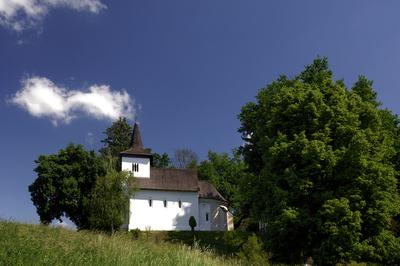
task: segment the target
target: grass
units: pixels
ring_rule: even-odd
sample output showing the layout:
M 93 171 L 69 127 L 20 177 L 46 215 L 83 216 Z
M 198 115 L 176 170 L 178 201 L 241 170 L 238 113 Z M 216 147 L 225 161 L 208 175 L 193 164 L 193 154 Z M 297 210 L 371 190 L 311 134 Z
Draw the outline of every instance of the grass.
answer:
M 183 265 L 243 265 L 239 260 L 224 256 L 218 256 L 214 252 L 197 247 L 193 248 L 180 243 L 168 243 L 162 240 L 158 241 L 151 241 L 141 238 L 134 241 L 129 234 L 123 233 L 112 236 L 90 232 L 77 232 L 61 228 L 57 228 L 38 225 L 30 225 L 4 221 L 0 221 L 0 265 L 97 265 L 172 265 L 176 266 Z
M 219 255 L 226 256 L 230 256 L 238 251 L 238 247 L 232 243 L 228 243 L 224 238 L 225 232 L 221 231 L 195 231 L 194 236 L 199 247 L 199 248 L 204 249 L 210 250 L 215 253 Z M 193 232 L 189 231 L 140 231 L 140 239 L 144 239 L 156 242 L 162 241 L 166 242 L 190 245 L 193 243 Z M 250 234 L 246 232 L 234 231 L 237 238 L 244 242 Z

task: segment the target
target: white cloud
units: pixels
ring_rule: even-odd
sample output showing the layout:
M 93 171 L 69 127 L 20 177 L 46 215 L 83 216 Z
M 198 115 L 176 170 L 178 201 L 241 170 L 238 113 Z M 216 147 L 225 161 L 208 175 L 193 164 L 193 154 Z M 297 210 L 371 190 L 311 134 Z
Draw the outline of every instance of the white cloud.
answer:
M 99 0 L 0 0 L 0 25 L 6 26 L 16 31 L 20 31 L 34 26 L 41 22 L 44 17 L 48 12 L 50 8 L 54 8 L 61 7 L 73 9 L 79 11 L 88 11 L 94 13 L 98 13 L 107 7 Z
M 22 80 L 22 88 L 14 95 L 10 101 L 26 110 L 32 115 L 36 117 L 44 117 L 49 118 L 55 126 L 60 122 L 68 123 L 80 114 L 84 113 L 97 119 L 106 119 L 115 120 L 121 117 L 133 118 L 135 114 L 134 101 L 126 91 L 114 91 L 107 85 L 92 85 L 86 91 L 78 90 L 69 90 L 64 87 L 59 86 L 55 84 L 50 80 L 44 77 L 30 77 Z

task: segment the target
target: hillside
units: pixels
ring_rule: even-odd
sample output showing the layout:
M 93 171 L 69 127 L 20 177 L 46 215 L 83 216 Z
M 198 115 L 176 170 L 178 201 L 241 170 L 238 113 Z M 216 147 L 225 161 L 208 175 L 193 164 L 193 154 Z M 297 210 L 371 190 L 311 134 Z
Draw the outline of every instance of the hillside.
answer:
M 176 266 L 183 265 L 242 265 L 238 261 L 218 256 L 208 251 L 202 251 L 199 249 L 192 249 L 185 245 L 141 240 L 134 240 L 126 234 L 121 234 L 114 236 L 110 236 L 89 232 L 76 232 L 61 228 L 56 228 L 37 225 L 31 225 L 0 221 L 0 265 L 172 265 Z

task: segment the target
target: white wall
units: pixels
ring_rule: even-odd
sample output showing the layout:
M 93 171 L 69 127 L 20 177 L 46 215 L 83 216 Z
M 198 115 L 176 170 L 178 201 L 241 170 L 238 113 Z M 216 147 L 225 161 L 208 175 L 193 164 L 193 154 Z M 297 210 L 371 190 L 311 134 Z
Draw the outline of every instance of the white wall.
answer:
M 227 218 L 227 214 L 224 210 L 220 208 L 221 205 L 226 207 L 226 203 L 222 201 L 213 199 L 200 198 L 199 203 L 201 206 L 208 205 L 210 209 L 208 210 L 210 211 L 209 216 L 209 220 L 210 224 L 208 225 L 205 220 L 205 213 L 200 211 L 199 219 L 198 224 L 202 225 L 204 226 L 200 226 L 199 230 L 224 231 L 228 229 Z
M 121 167 L 123 171 L 132 171 L 132 164 L 134 163 L 138 163 L 139 167 L 139 172 L 134 172 L 134 177 L 145 178 L 150 178 L 150 160 L 149 158 L 127 157 L 122 157 L 122 165 Z
M 145 230 L 148 228 L 151 230 L 190 230 L 189 221 L 189 217 L 194 216 L 198 222 L 198 196 L 197 192 L 160 191 L 154 190 L 138 190 L 130 201 L 130 211 L 129 230 L 136 229 Z M 182 200 L 182 208 L 179 208 L 178 201 Z M 164 207 L 163 201 L 167 199 L 167 207 Z M 152 207 L 149 206 L 149 199 L 152 199 Z

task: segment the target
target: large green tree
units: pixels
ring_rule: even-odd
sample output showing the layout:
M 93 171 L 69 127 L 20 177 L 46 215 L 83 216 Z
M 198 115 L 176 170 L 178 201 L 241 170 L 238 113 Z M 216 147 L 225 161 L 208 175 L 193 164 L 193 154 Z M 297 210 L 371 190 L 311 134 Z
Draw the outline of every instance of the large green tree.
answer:
M 90 195 L 95 185 L 97 176 L 105 176 L 105 169 L 101 160 L 93 151 L 89 152 L 85 151 L 81 145 L 70 144 L 65 149 L 61 149 L 57 154 L 45 155 L 41 156 L 35 161 L 37 165 L 34 170 L 37 174 L 37 179 L 28 187 L 31 194 L 31 198 L 35 206 L 41 222 L 48 225 L 53 219 L 61 219 L 64 215 L 72 220 L 79 229 L 88 227 L 88 219 L 87 210 L 84 206 L 84 203 Z
M 334 81 L 326 59 L 316 59 L 311 65 L 307 66 L 303 72 L 292 79 L 282 76 L 259 92 L 255 102 L 251 102 L 244 106 L 240 114 L 241 127 L 240 131 L 246 143 L 242 149 L 245 160 L 254 174 L 252 185 L 257 191 L 254 195 L 252 213 L 266 224 L 267 243 L 273 254 L 275 260 L 293 263 L 299 263 L 311 255 L 318 264 L 334 264 L 340 261 L 361 260 L 383 263 L 399 263 L 399 242 L 391 230 L 391 221 L 399 212 L 399 196 L 397 191 L 396 170 L 395 160 L 396 156 L 395 144 L 398 120 L 389 110 L 381 109 L 370 81 L 361 76 L 351 89 L 347 89 L 343 81 Z
M 120 229 L 123 224 L 127 224 L 129 220 L 129 200 L 134 192 L 134 180 L 131 173 L 123 171 L 117 171 L 113 168 L 115 164 L 112 157 L 110 157 L 105 161 L 107 172 L 104 176 L 97 177 L 95 185 L 90 195 L 87 199 L 84 204 L 87 211 L 89 225 L 89 229 L 104 231 L 113 234 L 116 230 Z
M 101 154 L 106 157 L 111 155 L 116 158 L 119 158 L 119 153 L 125 150 L 129 149 L 130 144 L 132 135 L 132 128 L 129 124 L 126 118 L 119 118 L 118 120 L 114 121 L 110 127 L 108 127 L 103 133 L 107 136 L 100 142 L 103 142 L 105 146 L 100 150 Z

